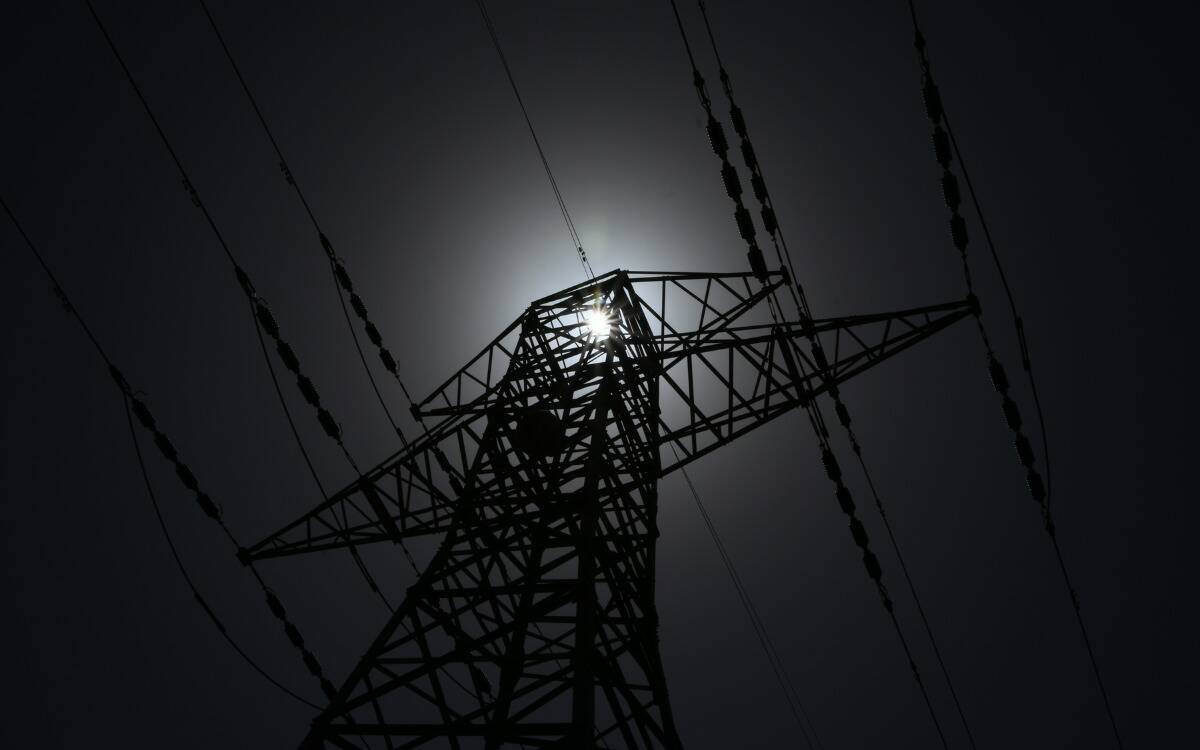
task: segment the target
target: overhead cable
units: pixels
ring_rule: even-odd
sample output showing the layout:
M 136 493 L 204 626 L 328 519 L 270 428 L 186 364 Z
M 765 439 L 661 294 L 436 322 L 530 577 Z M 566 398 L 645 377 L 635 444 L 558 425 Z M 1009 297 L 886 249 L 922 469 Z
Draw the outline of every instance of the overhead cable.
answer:
M 794 289 L 793 299 L 803 320 L 812 320 L 813 314 L 796 271 L 762 172 L 762 167 L 751 142 L 744 114 L 736 101 L 731 77 L 723 63 L 704 0 L 696 0 L 718 68 L 723 90 L 730 106 L 730 118 L 741 140 L 741 149 L 746 166 L 750 172 L 753 191 L 760 204 L 760 214 L 764 225 L 771 237 L 781 264 L 786 263 Z M 938 643 L 866 460 L 849 411 L 836 384 L 829 375 L 828 367 L 824 367 L 822 371 L 839 420 L 847 436 L 880 517 L 925 631 L 971 747 L 976 748 L 974 736 Z M 823 352 L 814 337 L 810 337 L 818 363 L 824 359 Z
M 332 243 L 323 230 L 313 209 L 280 146 L 205 0 L 197 0 L 234 73 L 277 157 L 280 172 L 300 201 L 317 235 L 322 248 L 326 255 L 343 315 L 359 358 L 378 401 L 391 427 L 407 446 L 407 437 L 389 410 L 366 358 L 346 304 L 347 295 L 368 337 L 376 347 L 380 361 L 396 381 L 411 407 L 413 400 L 399 373 L 396 362 L 367 311 L 365 304 L 356 292 L 342 257 L 334 251 Z
M 822 748 L 815 726 L 805 709 L 793 682 L 736 567 L 686 468 L 682 467 L 681 472 L 698 511 L 730 580 L 734 587 L 741 605 L 751 623 L 756 639 L 768 662 L 785 700 L 807 746 L 816 750 Z M 669 444 L 677 462 L 680 460 L 674 445 Z
M 128 397 L 122 394 L 122 399 L 127 419 L 131 439 L 142 479 L 153 508 L 157 522 L 177 568 L 198 605 L 203 609 L 209 620 L 229 645 L 250 667 L 278 689 L 295 700 L 315 710 L 320 711 L 320 706 L 304 698 L 285 686 L 270 674 L 237 643 L 206 600 L 201 594 L 188 570 L 184 564 L 164 519 L 156 494 L 151 483 L 138 438 Z
M 949 115 L 942 105 L 941 120 L 944 125 L 948 140 L 956 158 L 988 249 L 1006 297 L 1020 351 L 1022 367 L 1026 374 L 1038 419 L 1043 452 L 1043 471 L 1045 478 L 1047 505 L 1052 501 L 1051 465 L 1046 423 L 1029 352 L 1026 328 L 1017 306 L 1014 295 L 998 250 L 990 231 L 984 212 L 952 128 Z M 914 38 L 923 72 L 932 80 L 932 73 L 925 45 L 925 39 L 920 29 L 913 0 L 907 0 L 914 32 Z
M 0 204 L 50 282 L 54 293 L 67 313 L 76 321 L 97 353 L 104 362 L 126 405 L 148 431 L 153 434 L 155 444 L 172 465 L 182 484 L 193 493 L 202 512 L 217 524 L 227 539 L 240 551 L 241 547 L 224 521 L 221 507 L 202 490 L 190 468 L 179 458 L 176 448 L 166 435 L 157 428 L 157 424 L 144 400 L 135 394 L 122 373 L 111 359 L 78 309 L 71 301 L 48 264 L 6 202 L 0 197 Z M 326 695 L 333 695 L 333 686 L 325 677 L 317 659 L 305 645 L 300 633 L 258 571 L 252 568 L 256 580 L 265 596 L 272 613 L 280 620 L 288 637 L 302 654 L 305 665 L 318 681 Z M 185 581 L 213 624 L 242 658 L 271 683 L 296 699 L 311 706 L 315 705 L 291 691 L 262 669 L 232 638 L 211 608 L 198 592 L 180 559 L 164 523 L 163 531 Z M 162 524 L 161 514 L 147 475 L 135 432 L 135 448 L 139 465 L 157 515 Z
M 914 45 L 918 55 L 922 76 L 922 91 L 926 113 L 931 124 L 935 156 L 943 171 L 941 182 L 944 201 L 951 214 L 950 232 L 953 243 L 960 253 L 964 277 L 980 337 L 986 351 L 989 373 L 994 388 L 1000 395 L 1005 420 L 1013 435 L 1018 459 L 1025 470 L 1027 486 L 1042 515 L 1043 527 L 1052 544 L 1058 565 L 1104 706 L 1114 740 L 1119 748 L 1123 747 L 1114 712 L 1082 612 L 1078 595 L 1067 569 L 1050 509 L 1049 456 L 1044 419 L 1029 358 L 1022 319 L 1019 315 L 996 248 L 986 224 L 980 203 L 967 175 L 929 60 L 925 38 L 919 26 L 913 0 L 908 3 L 914 34 Z M 959 210 L 961 195 L 951 164 L 956 158 L 1006 293 L 1021 351 L 1022 363 L 1028 377 L 1042 433 L 1043 457 L 1047 478 L 1045 482 L 1037 468 L 1033 449 L 1025 433 L 1018 405 L 1011 397 L 1009 381 L 999 356 L 994 350 L 982 317 L 982 309 L 975 293 L 967 250 L 969 239 L 965 222 Z
M 234 271 L 237 281 L 249 304 L 252 319 L 276 394 L 297 442 L 320 488 L 320 483 L 291 417 L 289 408 L 284 397 L 262 335 L 271 338 L 281 363 L 296 377 L 296 385 L 306 402 L 314 409 L 318 422 L 325 433 L 337 446 L 350 467 L 361 479 L 362 471 L 344 441 L 342 428 L 322 402 L 321 396 L 312 381 L 303 371 L 298 355 L 282 335 L 280 325 L 262 295 L 258 292 L 247 271 L 242 267 L 191 180 L 187 171 L 110 34 L 90 0 L 84 0 L 92 17 L 178 171 L 183 185 L 195 206 L 199 209 Z M 386 606 L 391 607 L 354 551 L 350 550 L 357 566 L 366 579 L 369 587 L 381 596 Z M 414 572 L 419 572 L 416 564 L 406 546 L 401 544 L 401 548 Z M 247 555 L 243 555 L 244 561 L 249 559 Z
M 551 187 L 574 248 L 587 278 L 591 279 L 595 276 L 583 245 L 582 240 L 571 217 L 562 193 L 554 176 L 545 152 L 539 139 L 504 52 L 494 25 L 483 0 L 475 1 L 514 95 L 519 106 Z
M 893 600 L 883 579 L 882 566 L 870 546 L 869 535 L 858 516 L 852 494 L 846 484 L 835 456 L 827 427 L 819 406 L 813 398 L 803 400 L 802 406 L 817 438 L 822 463 L 833 486 L 839 506 L 848 519 L 852 539 L 862 552 L 862 561 L 892 625 L 942 746 L 948 749 L 948 742 L 906 636 L 895 612 Z M 708 121 L 707 128 L 711 147 L 722 163 L 722 179 L 728 194 L 735 204 L 735 217 L 741 234 L 750 248 L 748 255 L 752 269 L 765 285 L 766 270 L 761 251 L 756 244 L 753 218 L 745 208 L 741 199 L 742 187 L 736 170 L 727 159 L 728 146 L 721 124 L 716 118 L 675 0 L 668 0 L 692 70 L 693 84 Z M 835 402 L 836 412 L 843 426 L 850 427 L 849 412 L 842 401 L 822 346 L 810 326 L 804 326 L 806 336 L 811 346 L 813 359 Z M 753 173 L 757 164 L 740 111 L 734 104 L 736 128 L 743 141 L 743 156 Z M 756 192 L 761 188 L 765 197 L 765 184 L 760 172 Z M 774 224 L 773 209 L 765 215 L 770 226 Z M 796 292 L 789 283 L 789 289 L 796 300 Z M 796 302 L 803 316 L 806 308 Z M 722 78 L 728 82 L 728 73 Z

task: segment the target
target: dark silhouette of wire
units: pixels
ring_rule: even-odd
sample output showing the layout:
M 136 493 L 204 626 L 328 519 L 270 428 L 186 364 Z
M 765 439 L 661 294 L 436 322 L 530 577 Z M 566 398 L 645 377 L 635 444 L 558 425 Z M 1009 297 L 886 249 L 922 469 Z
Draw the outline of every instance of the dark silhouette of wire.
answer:
M 1020 314 L 999 253 L 988 226 L 987 220 L 969 174 L 968 169 L 950 122 L 950 117 L 943 104 L 942 118 L 974 209 L 979 220 L 989 252 L 1006 296 L 1021 354 L 1023 368 L 1026 373 L 1037 414 L 1042 444 L 1047 506 L 1052 500 L 1052 476 L 1046 424 L 1029 353 L 1023 318 Z M 917 19 L 914 0 L 907 0 L 914 31 L 918 38 L 925 40 Z
M 856 457 L 869 488 L 875 505 L 885 528 L 890 544 L 897 558 L 899 565 L 942 674 L 971 747 L 977 747 L 976 742 L 938 643 L 897 540 L 872 476 L 858 447 L 857 440 L 854 439 Z
M 84 319 L 69 299 L 54 273 L 20 223 L 6 201 L 0 195 L 0 205 L 22 238 L 27 248 L 35 258 L 52 285 L 53 292 L 63 306 L 66 312 L 73 317 L 79 325 L 96 352 L 110 369 L 114 369 L 113 363 Z
M 948 687 L 958 715 L 972 748 L 976 748 L 976 742 L 940 648 L 929 621 L 879 493 L 866 461 L 855 431 L 849 420 L 849 414 L 836 391 L 831 389 L 840 414 L 844 415 L 843 428 L 848 436 L 858 464 L 870 490 L 875 506 L 883 522 L 892 549 L 898 560 L 908 589 L 914 601 L 924 629 L 935 655 L 939 668 Z M 776 229 L 771 234 L 779 261 L 787 267 L 791 276 L 793 298 L 802 319 L 811 319 L 812 312 L 791 258 L 782 227 L 766 184 L 760 159 L 747 160 L 747 167 L 757 174 L 760 183 L 754 191 L 764 207 L 768 207 Z M 731 114 L 746 144 L 750 143 L 745 117 L 735 100 L 731 77 L 723 63 L 704 0 L 696 0 L 718 69 L 723 89 L 730 106 Z
M 86 5 L 100 31 L 163 144 L 180 173 L 189 192 L 194 191 L 182 162 L 154 113 L 115 43 L 91 2 L 85 0 Z M 271 380 L 297 444 L 317 484 L 321 486 L 309 455 L 300 438 L 262 337 L 262 332 L 251 301 L 251 316 L 268 368 Z M 197 205 L 227 258 L 236 270 L 240 270 L 240 266 L 206 206 L 201 201 L 196 201 Z
M 190 181 L 187 171 L 114 41 L 90 0 L 84 0 L 87 8 L 148 117 L 180 173 L 185 188 L 202 214 L 232 266 L 250 305 L 251 318 L 265 359 L 272 384 L 296 442 L 315 480 L 323 498 L 327 498 L 306 449 L 297 430 L 262 336 L 263 326 L 257 305 L 263 305 L 262 310 L 267 309 L 254 288 L 247 273 L 241 267 L 215 221 Z M 362 472 L 338 433 L 333 431 L 323 422 L 326 432 L 334 439 L 351 468 L 361 477 Z M 360 560 L 356 559 L 356 565 L 364 575 L 370 588 L 378 594 L 388 609 L 392 608 Z M 272 321 L 274 327 L 270 332 L 279 344 L 283 342 L 278 335 L 278 326 Z M 332 417 L 325 411 L 326 415 L 332 424 Z
M 1050 503 L 1053 497 L 1052 490 L 1052 474 L 1048 439 L 1045 418 L 1030 357 L 1023 318 L 1019 313 L 1010 284 L 998 251 L 993 239 L 979 199 L 975 190 L 952 127 L 949 116 L 943 109 L 943 120 L 962 175 L 982 230 L 1010 309 L 1021 355 L 1023 368 L 1026 373 L 1038 420 L 1043 450 L 1043 460 L 1046 489 L 1046 503 Z
M 1123 748 L 1124 744 L 1118 730 L 1115 717 L 1107 690 L 1100 671 L 1097 658 L 1087 629 L 1083 619 L 1078 595 L 1070 578 L 1061 549 L 1056 536 L 1052 534 L 1052 544 L 1062 578 L 1068 590 L 1076 620 L 1101 694 L 1110 723 L 1112 731 L 1118 747 Z M 1047 524 L 1052 526 L 1053 522 L 1047 517 Z
M 895 613 L 893 603 L 882 578 L 882 569 L 876 556 L 870 550 L 867 536 L 855 514 L 853 502 L 843 503 L 843 495 L 849 501 L 850 493 L 842 481 L 840 470 L 830 471 L 836 464 L 829 438 L 829 432 L 819 406 L 813 399 L 804 402 L 803 408 L 823 451 L 822 457 L 844 513 L 848 516 L 855 542 L 863 551 L 868 574 L 874 581 L 882 604 L 894 628 L 929 714 L 943 746 L 947 748 L 947 741 L 932 701 L 912 654 L 911 648 Z M 742 188 L 732 189 L 729 182 L 737 179 L 735 171 L 724 155 L 727 145 L 712 111 L 712 102 L 706 91 L 703 77 L 698 68 L 676 1 L 668 0 L 692 70 L 693 83 L 701 105 L 709 119 L 709 139 L 723 164 L 722 175 L 727 191 L 740 212 L 744 210 L 740 197 Z M 749 142 L 748 132 L 734 100 L 730 79 L 721 62 L 702 1 L 700 7 L 720 70 L 722 84 L 730 103 L 736 131 L 743 139 L 743 152 L 747 165 L 764 182 L 754 188 L 756 195 L 765 190 L 765 183 Z M 830 388 L 840 419 L 849 433 L 864 472 L 866 467 L 849 422 L 849 415 L 836 390 L 836 384 L 831 381 Z M 789 289 L 802 319 L 809 320 L 810 316 L 802 288 L 794 274 Z M 778 322 L 777 301 L 772 290 L 768 301 L 772 319 Z M 807 335 L 815 354 L 823 352 L 819 341 L 811 331 Z M 779 255 L 782 236 L 776 237 L 776 231 L 770 231 Z M 768 194 L 759 197 L 764 206 L 770 206 Z M 742 235 L 754 247 L 751 233 Z M 882 507 L 877 493 L 874 493 L 877 507 Z M 770 230 L 770 224 L 764 215 L 765 226 Z
M 175 564 L 185 583 L 213 625 L 227 642 L 249 666 L 279 690 L 301 703 L 319 712 L 322 708 L 292 691 L 271 675 L 248 654 L 235 640 L 196 587 L 193 579 L 183 562 L 167 526 L 151 482 L 137 436 L 127 396 L 121 395 L 127 419 L 131 440 L 141 475 L 157 521 Z
M 227 59 L 279 161 L 280 168 L 289 184 L 293 187 L 312 225 L 325 244 L 325 236 L 316 215 L 284 156 L 281 148 L 221 31 L 205 0 L 197 0 L 207 19 Z M 346 306 L 344 295 L 335 275 L 333 280 L 343 315 L 359 358 L 378 401 L 391 427 L 407 446 L 407 437 L 398 425 L 384 399 L 368 363 L 359 338 Z M 396 373 L 396 379 L 411 405 L 412 400 L 404 383 Z M 333 273 L 333 257 L 329 262 Z
M 294 699 L 320 711 L 319 706 L 300 696 L 285 686 L 263 669 L 232 637 L 195 586 L 193 580 L 184 566 L 163 519 L 159 505 L 148 476 L 143 457 L 133 426 L 127 394 L 122 392 L 123 403 L 125 407 L 138 464 L 157 518 L 173 557 L 180 572 L 196 600 L 226 641 L 239 655 L 250 666 L 273 685 Z M 61 302 L 65 310 L 77 323 L 94 349 L 116 379 L 120 373 L 76 306 L 72 303 L 50 267 L 5 200 L 0 196 L 0 205 L 51 283 L 54 294 Z
M 554 194 L 568 232 L 585 273 L 589 279 L 595 277 L 587 257 L 580 236 L 570 215 L 564 198 L 551 169 L 548 159 L 537 135 L 527 108 L 521 95 L 503 50 L 493 23 L 483 0 L 475 1 L 512 90 L 538 153 L 546 175 Z
M 791 280 L 789 289 L 799 313 L 803 316 L 811 318 L 812 314 L 803 288 L 793 262 L 782 227 L 769 192 L 765 192 L 765 177 L 760 160 L 756 160 L 753 166 L 763 180 L 764 194 L 761 199 L 764 206 L 770 207 L 775 219 L 775 231 L 769 233 L 775 246 L 776 254 L 781 265 L 786 264 Z M 718 67 L 720 80 L 732 109 L 738 109 L 733 94 L 731 79 L 723 64 L 708 15 L 706 6 L 703 0 L 697 0 L 708 38 Z
M 686 468 L 681 468 L 682 474 L 706 528 L 738 596 L 739 601 L 751 622 L 756 639 L 769 664 L 792 714 L 808 747 L 818 750 L 823 747 L 807 712 L 758 611 L 736 568 L 733 561 Z M 680 456 L 672 444 L 671 450 L 678 462 Z
M 258 342 L 268 369 L 271 382 L 278 399 L 283 406 L 283 411 L 290 430 L 307 468 L 322 497 L 327 499 L 327 494 L 323 484 L 320 479 L 310 455 L 301 438 L 290 409 L 286 404 L 286 400 L 281 387 L 276 373 L 260 327 L 256 323 L 254 327 Z M 253 303 L 251 303 L 251 316 L 254 317 Z
M 1052 542 L 1062 579 L 1068 591 L 1075 617 L 1117 746 L 1124 747 L 1110 699 L 1081 610 L 1077 593 L 1069 576 L 1058 540 L 1050 508 L 1051 493 L 1049 447 L 1044 416 L 1031 364 L 1023 321 L 1020 315 L 998 251 L 989 230 L 981 204 L 971 180 L 940 95 L 936 95 L 938 109 L 955 157 L 958 162 L 994 264 L 1006 295 L 1021 353 L 1023 369 L 1026 373 L 1037 414 L 1043 447 L 1043 461 L 1045 465 L 1045 496 L 1039 500 L 1045 529 Z M 914 0 L 907 0 L 914 36 L 914 42 L 925 79 L 932 85 L 932 71 L 926 51 L 926 42 L 917 17 Z M 984 343 L 991 353 L 981 318 L 977 315 L 977 320 Z M 970 285 L 970 274 L 964 251 L 963 260 L 968 285 Z
M 426 426 L 406 385 L 400 375 L 394 359 L 383 343 L 381 335 L 369 318 L 363 301 L 352 291 L 353 283 L 341 259 L 335 252 L 300 184 L 293 174 L 280 145 L 223 35 L 217 22 L 204 0 L 198 0 L 211 28 L 278 159 L 281 172 L 299 199 L 326 253 L 342 313 L 359 359 L 388 422 L 406 448 L 411 443 L 393 416 L 366 359 L 364 350 L 346 304 L 346 293 L 350 294 L 352 306 L 362 321 L 386 368 L 396 381 L 424 433 Z M 351 545 L 349 549 L 356 565 L 372 590 L 379 595 L 390 611 L 394 609 L 377 586 L 369 570 L 358 555 L 356 547 Z M 397 542 L 412 570 L 419 574 L 419 568 L 403 540 Z M 347 460 L 361 479 L 362 473 L 349 451 L 342 447 Z M 322 496 L 327 500 L 327 496 L 322 487 Z M 293 426 L 293 434 L 299 439 Z M 339 521 L 335 513 L 335 523 Z

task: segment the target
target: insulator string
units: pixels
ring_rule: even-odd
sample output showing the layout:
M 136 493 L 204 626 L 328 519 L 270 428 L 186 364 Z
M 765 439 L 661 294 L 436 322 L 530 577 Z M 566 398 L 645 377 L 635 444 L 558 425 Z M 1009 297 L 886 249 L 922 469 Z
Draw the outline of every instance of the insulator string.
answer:
M 896 633 L 912 674 L 943 747 L 949 747 L 943 729 L 906 637 L 895 613 L 892 599 L 884 582 L 880 562 L 870 547 L 868 535 L 857 514 L 850 490 L 845 485 L 832 448 L 827 427 L 819 406 L 813 398 L 804 399 L 802 406 L 818 440 L 822 462 L 834 487 L 834 494 L 848 520 L 852 539 L 862 552 L 864 565 L 877 590 L 882 605 Z M 767 273 L 765 263 L 756 242 L 753 218 L 746 209 L 741 197 L 743 189 L 737 171 L 728 158 L 729 147 L 720 122 L 715 118 L 703 76 L 699 70 L 675 0 L 669 1 L 691 68 L 694 87 L 708 122 L 707 128 L 710 144 L 721 162 L 721 176 L 727 193 L 735 204 L 735 220 L 749 248 L 748 257 L 753 272 L 765 285 Z M 742 146 L 744 160 L 754 177 L 753 186 L 764 208 L 769 208 L 769 200 L 743 117 L 732 98 L 732 88 L 728 74 L 722 66 L 722 83 L 731 102 L 731 112 Z M 804 325 L 804 333 L 811 346 L 813 358 L 834 402 L 839 421 L 849 430 L 849 412 L 843 402 L 820 343 L 810 326 Z M 793 278 L 788 286 L 804 323 L 811 320 L 799 286 Z M 762 211 L 765 224 L 774 239 L 779 229 L 772 209 Z M 772 288 L 768 303 L 772 319 L 779 322 L 782 312 Z M 715 49 L 715 39 L 710 30 L 710 38 Z
M 791 297 L 802 319 L 807 320 L 813 317 L 797 272 L 764 177 L 762 165 L 752 144 L 743 111 L 736 102 L 730 75 L 724 66 L 703 0 L 697 0 L 698 5 L 716 62 L 723 91 L 730 106 L 729 117 L 739 138 L 743 162 L 750 174 L 752 190 L 760 206 L 760 218 L 771 239 L 780 266 L 788 269 L 790 280 L 788 288 Z
M 711 100 L 707 92 L 705 81 L 698 68 L 680 15 L 675 0 L 669 1 L 691 68 L 694 89 L 706 117 L 706 130 L 711 148 L 721 163 L 721 178 L 727 193 L 734 205 L 734 219 L 740 235 L 747 245 L 747 257 L 751 270 L 760 281 L 765 283 L 768 271 L 762 252 L 756 241 L 756 230 L 753 218 L 745 206 L 742 197 L 742 184 L 736 168 L 730 161 L 728 156 L 729 146 L 722 124 L 714 115 Z
M 763 172 L 761 161 L 757 156 L 751 140 L 745 114 L 736 101 L 732 78 L 723 63 L 704 0 L 696 0 L 718 69 L 722 88 L 730 107 L 729 116 L 740 139 L 744 163 L 751 175 L 751 186 L 760 206 L 760 217 L 773 242 L 779 262 L 788 268 L 791 282 L 789 289 L 802 321 L 811 321 L 813 314 L 799 277 L 796 272 Z M 896 556 L 909 592 L 914 602 L 925 633 L 934 653 L 939 669 L 948 688 L 971 747 L 976 748 L 974 736 L 937 640 L 893 529 L 880 494 L 867 463 L 848 408 L 834 379 L 830 377 L 823 350 L 815 336 L 807 336 L 834 404 L 835 412 L 849 441 L 878 513 L 884 525 L 891 549 Z
M 953 243 L 960 253 L 965 283 L 980 337 L 986 352 L 989 374 L 994 388 L 1001 397 L 1001 405 L 1005 420 L 1014 438 L 1014 446 L 1020 463 L 1025 470 L 1027 487 L 1041 514 L 1044 528 L 1052 544 L 1062 579 L 1068 593 L 1077 625 L 1099 690 L 1114 739 L 1119 748 L 1124 748 L 1108 693 L 1082 613 L 1078 595 L 1067 569 L 1050 509 L 1049 454 L 1044 418 L 1029 357 L 1023 322 L 1019 314 L 997 250 L 987 226 L 980 202 L 967 174 L 960 150 L 951 129 L 929 59 L 926 41 L 919 24 L 913 0 L 908 0 L 916 50 L 922 77 L 922 92 L 926 113 L 931 125 L 935 157 L 943 171 L 941 182 L 944 201 L 951 214 L 950 231 Z M 1022 364 L 1030 385 L 1041 431 L 1046 480 L 1037 468 L 1033 449 L 1024 431 L 1019 407 L 1010 394 L 1010 384 L 1000 359 L 992 346 L 982 315 L 982 309 L 974 290 L 972 274 L 967 251 L 969 240 L 965 222 L 959 210 L 962 198 L 951 164 L 956 158 L 1007 298 L 1021 352 Z
M 339 299 L 339 304 L 359 358 L 382 410 L 393 430 L 407 446 L 407 438 L 390 411 L 368 363 L 356 330 L 346 306 L 345 294 L 353 294 L 353 285 L 345 268 L 345 260 L 333 250 L 332 243 L 323 230 L 313 208 L 283 154 L 282 149 L 222 33 L 214 16 L 204 0 L 197 0 L 234 73 L 277 157 L 280 173 L 293 189 L 318 236 L 321 245 L 328 258 L 330 270 Z M 379 356 L 385 367 L 396 381 L 411 406 L 412 400 L 408 390 L 400 375 L 390 351 L 381 341 L 376 345 Z M 362 312 L 360 319 L 370 338 L 375 339 L 370 333 L 377 328 L 366 313 L 365 305 L 355 305 L 356 313 L 361 306 Z M 340 280 L 345 276 L 345 284 Z
M 173 466 L 176 476 L 186 489 L 192 492 L 202 513 L 216 524 L 224 536 L 237 550 L 239 558 L 244 558 L 243 549 L 224 520 L 221 506 L 202 489 L 197 478 L 188 465 L 182 461 L 172 441 L 159 428 L 156 420 L 145 401 L 134 392 L 124 375 L 107 353 L 78 309 L 72 302 L 45 260 L 6 202 L 0 197 L 0 204 L 51 283 L 53 291 L 65 309 L 79 325 L 106 366 L 113 381 L 125 400 L 127 406 L 145 430 L 153 436 L 153 440 L 160 453 Z M 335 693 L 332 683 L 326 678 L 318 660 L 306 646 L 298 629 L 288 616 L 282 604 L 253 565 L 249 563 L 255 580 L 264 594 L 270 610 L 281 623 L 288 638 L 301 653 L 306 667 L 318 681 L 323 692 L 331 698 Z M 205 606 L 215 624 L 220 624 L 211 610 Z M 141 463 L 140 447 L 137 454 Z
M 292 419 L 288 405 L 262 338 L 263 333 L 272 339 L 280 362 L 296 377 L 296 384 L 305 401 L 314 409 L 318 422 L 324 432 L 338 447 L 345 460 L 361 480 L 363 476 L 361 469 L 344 442 L 342 428 L 322 402 L 321 396 L 310 378 L 304 373 L 298 356 L 283 336 L 278 322 L 265 300 L 257 290 L 248 273 L 240 264 L 191 180 L 187 171 L 113 39 L 90 0 L 84 0 L 93 19 L 181 176 L 183 184 L 193 203 L 201 212 L 231 265 L 240 286 L 250 305 L 251 317 L 261 344 L 271 380 L 296 442 L 322 494 L 323 500 L 327 497 Z M 389 604 L 363 564 L 356 558 L 356 567 L 363 573 L 368 585 L 391 608 Z M 405 548 L 405 557 L 416 572 L 417 566 Z M 328 242 L 322 234 L 323 245 Z
M 231 648 L 255 671 L 275 687 L 295 700 L 317 711 L 321 710 L 320 706 L 304 698 L 285 686 L 269 673 L 238 644 L 207 601 L 201 594 L 182 559 L 164 519 L 157 497 L 152 485 L 137 435 L 128 398 L 122 393 L 122 400 L 130 433 L 131 443 L 135 453 L 141 477 L 146 489 L 158 524 L 176 567 L 195 600 L 205 613 L 209 621 L 217 630 Z

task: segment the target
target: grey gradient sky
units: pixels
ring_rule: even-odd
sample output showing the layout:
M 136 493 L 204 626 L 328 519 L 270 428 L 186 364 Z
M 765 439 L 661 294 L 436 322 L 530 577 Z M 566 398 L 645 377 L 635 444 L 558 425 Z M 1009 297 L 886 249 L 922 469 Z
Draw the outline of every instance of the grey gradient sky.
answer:
M 1192 56 L 1196 11 L 1184 4 L 956 3 L 921 2 L 938 79 L 1027 320 L 1052 439 L 1056 517 L 1128 747 L 1187 747 L 1197 695 L 1191 466 L 1194 396 L 1187 327 L 1194 282 Z M 213 3 L 212 7 L 317 214 L 349 266 L 412 391 L 427 394 L 535 298 L 580 281 L 579 269 L 523 123 L 472 3 Z M 0 746 L 291 747 L 303 734 L 311 715 L 250 672 L 216 635 L 177 575 L 140 483 L 117 392 L 10 229 L 0 229 L 5 283 L 0 558 L 5 676 Z M 51 2 L 6 10 L 0 34 L 5 106 L 0 122 L 0 188 L 91 323 L 244 540 L 257 538 L 317 502 L 272 391 L 235 279 L 81 3 Z M 974 331 L 963 324 L 853 382 L 843 389 L 981 747 L 1109 748 L 1104 716 L 1034 504 L 1028 499 Z M 962 280 L 946 228 L 903 3 L 713 3 L 710 11 L 795 258 L 818 316 L 887 310 L 960 297 Z M 493 2 L 491 13 L 595 268 L 742 271 L 744 257 L 666 2 Z M 813 438 L 799 415 L 781 420 L 696 464 L 693 473 L 827 748 L 930 747 L 936 738 L 817 461 Z M 322 253 L 197 5 L 172 1 L 97 4 L 220 226 L 268 301 L 362 463 L 376 462 L 397 449 L 347 339 Z M 679 476 L 661 485 L 658 597 L 665 664 L 679 729 L 688 748 L 799 746 L 787 712 Z M 199 585 L 235 636 L 286 684 L 315 699 L 318 693 L 237 561 L 155 455 L 149 462 L 168 522 Z M 386 617 L 341 555 L 267 564 L 265 572 L 337 682 Z M 879 551 L 954 747 L 966 747 L 891 556 Z M 1018 359 L 999 288 L 976 240 L 982 304 L 1015 380 Z M 304 437 L 328 487 L 352 478 L 295 398 Z M 387 550 L 368 556 L 394 599 L 413 579 Z M 715 84 L 715 64 L 702 44 L 701 65 Z M 683 2 L 694 36 L 701 32 L 692 4 Z

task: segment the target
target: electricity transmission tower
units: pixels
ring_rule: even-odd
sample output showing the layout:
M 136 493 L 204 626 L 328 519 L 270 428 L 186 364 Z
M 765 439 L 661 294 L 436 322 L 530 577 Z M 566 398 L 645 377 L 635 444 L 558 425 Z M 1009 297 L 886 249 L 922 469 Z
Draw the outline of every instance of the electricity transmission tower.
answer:
M 777 271 L 760 282 L 753 274 L 648 273 L 617 270 L 536 301 L 489 345 L 415 408 L 432 425 L 424 435 L 313 510 L 242 552 L 245 558 L 259 560 L 443 533 L 441 546 L 328 706 L 314 721 L 306 746 L 359 748 L 358 738 L 383 737 L 387 747 L 680 747 L 659 652 L 654 587 L 658 479 L 796 407 L 970 314 L 966 301 L 889 313 L 807 321 L 778 320 L 765 314 L 773 294 L 791 282 Z M 828 355 L 814 357 L 807 343 L 815 335 Z

